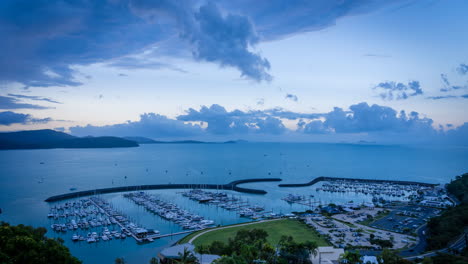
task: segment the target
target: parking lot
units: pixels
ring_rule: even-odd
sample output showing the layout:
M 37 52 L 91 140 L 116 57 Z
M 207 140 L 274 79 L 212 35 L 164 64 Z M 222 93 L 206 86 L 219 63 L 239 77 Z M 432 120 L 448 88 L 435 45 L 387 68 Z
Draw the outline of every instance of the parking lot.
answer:
M 394 232 L 403 233 L 411 233 L 415 232 L 418 228 L 427 222 L 430 218 L 435 216 L 440 213 L 440 209 L 418 206 L 403 206 L 393 210 L 386 216 L 372 223 L 370 226 L 380 229 L 389 230 Z

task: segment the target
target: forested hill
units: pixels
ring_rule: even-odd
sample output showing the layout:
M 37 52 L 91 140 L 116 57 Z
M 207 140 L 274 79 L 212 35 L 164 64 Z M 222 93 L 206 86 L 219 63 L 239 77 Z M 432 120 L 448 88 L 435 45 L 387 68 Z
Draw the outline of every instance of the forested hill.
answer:
M 45 130 L 37 130 L 13 132 L 8 132 L 0 133 L 0 149 L 38 149 L 61 148 L 106 148 L 129 147 L 136 147 L 140 145 L 134 141 L 117 137 L 77 137 L 61 132 L 47 129 Z

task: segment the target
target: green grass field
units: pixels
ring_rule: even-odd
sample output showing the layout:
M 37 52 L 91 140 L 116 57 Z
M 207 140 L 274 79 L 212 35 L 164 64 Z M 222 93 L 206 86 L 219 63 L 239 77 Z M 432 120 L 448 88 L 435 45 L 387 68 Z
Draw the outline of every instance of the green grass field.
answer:
M 255 224 L 244 226 L 232 226 L 234 227 L 209 232 L 199 237 L 193 241 L 193 245 L 207 245 L 216 240 L 227 242 L 229 238 L 233 238 L 237 232 L 242 229 L 264 229 L 268 234 L 268 242 L 272 245 L 277 245 L 282 235 L 289 235 L 293 237 L 295 241 L 299 242 L 310 241 L 315 241 L 320 246 L 326 246 L 330 244 L 312 228 L 297 220 L 285 219 L 280 220 Z M 179 243 L 185 243 L 198 233 L 194 233 L 182 239 Z

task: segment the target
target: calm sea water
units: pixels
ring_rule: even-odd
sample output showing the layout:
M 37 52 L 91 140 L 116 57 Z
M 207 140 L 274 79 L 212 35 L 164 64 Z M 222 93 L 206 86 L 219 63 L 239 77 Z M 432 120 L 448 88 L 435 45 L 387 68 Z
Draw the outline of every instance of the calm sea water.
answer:
M 393 146 L 380 146 L 333 144 L 257 143 L 241 144 L 167 144 L 143 145 L 138 148 L 106 149 L 68 149 L 0 151 L 0 207 L 4 211 L 0 216 L 0 221 L 50 227 L 51 221 L 46 216 L 51 205 L 43 201 L 50 196 L 70 192 L 70 188 L 81 190 L 127 185 L 173 183 L 226 183 L 234 180 L 247 178 L 276 177 L 282 178 L 284 182 L 307 182 L 318 176 L 324 176 L 408 180 L 436 183 L 445 183 L 455 176 L 468 171 L 468 148 L 424 148 Z M 62 235 L 49 231 L 48 235 L 52 237 L 61 236 L 74 255 L 88 263 L 112 263 L 116 257 L 124 257 L 128 263 L 146 263 L 162 249 L 184 236 L 167 237 L 150 244 L 138 245 L 131 239 L 100 242 L 95 244 L 75 243 L 70 240 L 72 232 Z M 285 213 L 305 208 L 298 205 L 290 205 L 280 199 L 289 193 L 304 194 L 315 194 L 315 202 L 326 203 L 330 202 L 365 201 L 372 199 L 364 195 L 348 194 L 333 195 L 315 192 L 315 187 L 279 189 L 276 183 L 257 183 L 244 186 L 268 190 L 265 196 L 238 194 L 251 203 L 265 206 L 267 210 Z M 101 196 L 144 227 L 158 229 L 162 234 L 180 231 L 179 227 L 147 212 L 123 198 L 121 194 L 110 194 Z M 203 205 L 189 200 L 173 190 L 152 191 L 152 192 L 183 207 L 224 225 L 246 221 L 234 213 L 212 206 Z

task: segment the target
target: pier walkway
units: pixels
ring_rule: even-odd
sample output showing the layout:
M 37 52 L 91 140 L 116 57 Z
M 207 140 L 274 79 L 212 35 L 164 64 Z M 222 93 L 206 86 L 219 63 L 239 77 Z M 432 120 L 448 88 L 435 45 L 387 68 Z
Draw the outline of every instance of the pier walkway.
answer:
M 247 183 L 281 181 L 281 179 L 277 178 L 254 178 L 252 179 L 247 179 L 234 181 L 227 184 L 167 184 L 145 185 L 124 186 L 81 191 L 68 193 L 49 197 L 50 198 L 45 199 L 46 202 L 54 202 L 69 199 L 101 194 L 121 192 L 138 191 L 148 190 L 169 189 L 207 189 L 226 190 L 230 190 L 244 193 L 257 194 L 264 194 L 268 193 L 264 190 L 253 189 L 240 187 L 236 185 Z
M 111 215 L 103 208 L 92 199 L 89 199 L 94 206 L 98 208 L 106 214 L 109 218 L 113 218 L 113 216 Z M 143 240 L 139 238 L 130 230 L 129 230 L 131 235 L 137 242 L 141 243 L 142 241 Z M 115 222 L 121 227 L 122 230 L 128 229 L 125 226 L 118 221 Z

